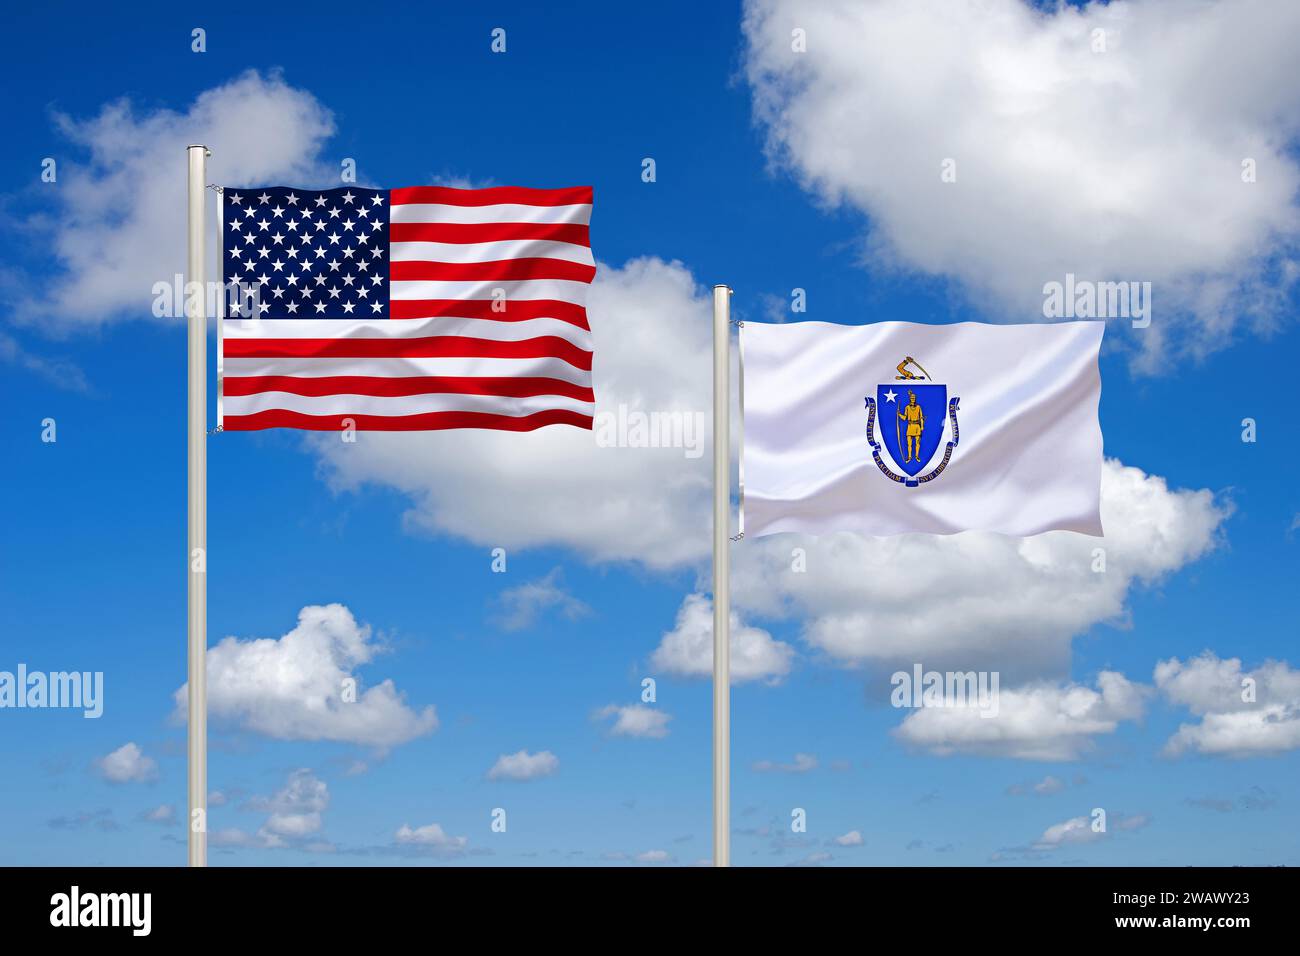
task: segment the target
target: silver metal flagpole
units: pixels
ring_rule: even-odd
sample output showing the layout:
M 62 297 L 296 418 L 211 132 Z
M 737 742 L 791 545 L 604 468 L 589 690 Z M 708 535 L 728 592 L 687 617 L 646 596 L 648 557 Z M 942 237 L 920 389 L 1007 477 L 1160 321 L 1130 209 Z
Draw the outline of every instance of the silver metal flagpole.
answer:
M 210 153 L 204 145 L 188 146 L 188 274 L 186 308 L 188 335 L 188 641 L 188 787 L 189 817 L 188 866 L 205 867 L 207 861 L 206 644 L 207 623 L 206 580 L 206 408 L 207 386 L 206 347 L 207 322 L 205 268 L 206 159 Z
M 713 356 L 714 360 L 713 423 L 714 508 L 713 525 L 713 866 L 720 867 L 730 866 L 730 701 L 729 662 L 729 519 L 730 497 L 729 415 L 730 401 L 729 376 L 730 300 L 732 291 L 727 285 L 715 285 L 714 291 Z

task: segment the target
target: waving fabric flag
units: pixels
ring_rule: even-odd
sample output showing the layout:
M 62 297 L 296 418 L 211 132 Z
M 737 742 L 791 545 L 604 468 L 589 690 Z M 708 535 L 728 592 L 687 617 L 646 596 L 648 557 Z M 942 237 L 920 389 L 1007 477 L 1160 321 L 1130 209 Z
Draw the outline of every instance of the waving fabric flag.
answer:
M 587 291 L 596 271 L 589 240 L 591 187 L 548 190 L 504 187 L 473 190 L 431 187 L 378 190 L 352 187 L 323 190 L 264 187 L 222 189 L 221 257 L 226 298 L 219 363 L 219 416 L 222 429 L 405 430 L 480 428 L 526 431 L 557 423 L 591 429 L 594 409 L 591 375 L 593 348 L 585 307 Z
M 741 329 L 744 366 L 743 529 L 748 536 L 790 531 L 817 534 L 844 530 L 879 536 L 916 532 L 945 534 L 978 529 L 1024 537 L 1055 529 L 1100 535 L 1101 432 L 1098 419 L 1100 388 L 1098 355 L 1104 327 L 1102 322 L 1015 325 L 882 323 L 853 326 L 814 322 L 750 324 Z

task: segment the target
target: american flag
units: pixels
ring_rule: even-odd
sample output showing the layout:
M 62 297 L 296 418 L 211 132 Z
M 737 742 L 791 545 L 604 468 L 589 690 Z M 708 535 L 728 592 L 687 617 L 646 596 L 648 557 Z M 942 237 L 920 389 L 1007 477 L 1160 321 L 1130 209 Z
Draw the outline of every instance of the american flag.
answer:
M 317 430 L 415 430 L 481 428 L 527 431 L 555 423 L 591 429 L 594 407 L 591 377 L 593 347 L 584 303 L 596 269 L 589 242 L 591 187 L 559 189 L 417 187 L 381 190 L 350 187 L 323 190 L 268 187 L 222 189 L 222 270 L 226 294 L 219 368 L 219 423 L 225 431 L 282 427 Z

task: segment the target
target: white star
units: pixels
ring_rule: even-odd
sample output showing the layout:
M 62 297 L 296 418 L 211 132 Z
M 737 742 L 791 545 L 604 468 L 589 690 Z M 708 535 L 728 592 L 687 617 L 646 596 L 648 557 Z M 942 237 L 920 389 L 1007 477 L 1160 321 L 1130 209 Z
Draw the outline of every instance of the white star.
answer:
M 376 194 L 376 195 L 372 197 L 372 203 L 377 206 L 382 205 L 383 199 L 381 195 Z
M 269 202 L 271 197 L 265 192 L 258 197 L 261 204 L 265 204 Z
M 292 205 L 296 205 L 298 201 L 298 197 L 294 194 L 290 193 L 287 197 L 287 201 Z
M 284 209 L 278 205 L 272 209 L 273 216 L 279 217 L 283 215 Z
M 323 195 L 316 197 L 315 201 L 317 206 L 320 207 L 324 206 L 327 200 Z
M 242 202 L 243 197 L 236 192 L 229 197 L 231 202 L 235 204 L 238 204 Z
M 298 307 L 298 303 L 290 302 L 286 304 L 286 311 L 292 314 L 296 313 Z
M 342 307 L 345 313 L 351 314 L 354 308 L 354 304 L 350 301 L 344 303 Z
M 349 192 L 344 194 L 342 198 L 345 202 L 349 204 L 353 202 L 354 196 Z
M 318 314 L 325 312 L 326 306 L 324 303 L 316 303 L 315 307 Z
M 373 313 L 378 313 L 382 311 L 382 302 L 377 301 L 370 304 Z
M 897 394 L 891 389 L 885 393 L 885 397 L 888 402 L 895 402 Z

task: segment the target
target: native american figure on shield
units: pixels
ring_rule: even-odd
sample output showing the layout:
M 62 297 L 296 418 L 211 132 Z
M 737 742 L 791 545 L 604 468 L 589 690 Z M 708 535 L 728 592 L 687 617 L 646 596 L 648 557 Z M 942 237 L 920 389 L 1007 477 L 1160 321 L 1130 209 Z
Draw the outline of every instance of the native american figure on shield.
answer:
M 918 404 L 916 395 L 914 391 L 908 390 L 909 402 L 898 411 L 897 418 L 906 423 L 907 452 L 905 462 L 919 461 L 921 453 L 921 439 L 925 426 L 925 416 L 922 407 Z M 899 440 L 900 449 L 902 444 L 900 435 Z M 899 422 L 895 424 L 897 430 Z

